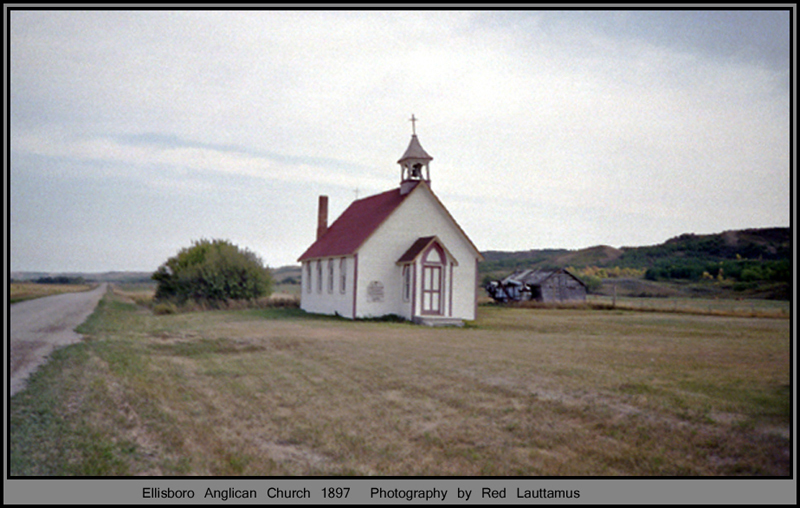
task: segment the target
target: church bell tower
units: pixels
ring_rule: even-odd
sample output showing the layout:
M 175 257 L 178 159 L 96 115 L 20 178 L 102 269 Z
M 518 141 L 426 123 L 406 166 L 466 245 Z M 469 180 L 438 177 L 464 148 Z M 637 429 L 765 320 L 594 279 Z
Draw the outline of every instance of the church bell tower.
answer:
M 412 190 L 419 181 L 424 181 L 430 186 L 429 162 L 433 159 L 421 146 L 415 132 L 415 123 L 417 120 L 412 113 L 411 121 L 412 123 L 412 138 L 405 152 L 398 162 L 401 167 L 401 181 L 400 190 L 401 194 L 406 194 Z

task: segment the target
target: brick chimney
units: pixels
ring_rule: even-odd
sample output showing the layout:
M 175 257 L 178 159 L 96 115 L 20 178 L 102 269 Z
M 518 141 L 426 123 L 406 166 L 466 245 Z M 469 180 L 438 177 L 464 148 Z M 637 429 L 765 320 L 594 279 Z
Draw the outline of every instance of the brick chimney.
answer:
M 319 197 L 318 216 L 317 239 L 321 238 L 327 231 L 328 225 L 328 196 L 320 195 Z

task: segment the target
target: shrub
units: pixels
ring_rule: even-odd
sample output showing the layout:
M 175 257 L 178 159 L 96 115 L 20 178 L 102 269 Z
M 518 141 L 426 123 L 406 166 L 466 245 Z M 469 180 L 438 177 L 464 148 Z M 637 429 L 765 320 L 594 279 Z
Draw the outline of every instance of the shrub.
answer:
M 232 300 L 252 300 L 271 295 L 273 282 L 270 272 L 258 256 L 248 250 L 242 250 L 225 240 L 199 240 L 190 247 L 182 249 L 177 255 L 168 259 L 151 277 L 158 283 L 155 295 L 155 301 L 172 301 L 183 304 L 190 300 L 202 305 L 218 306 L 222 303 Z
M 581 279 L 584 283 L 586 287 L 588 293 L 594 293 L 602 287 L 603 279 L 597 276 L 582 276 Z
M 171 302 L 160 302 L 153 307 L 154 314 L 159 315 L 174 314 L 177 312 L 177 308 L 175 304 Z

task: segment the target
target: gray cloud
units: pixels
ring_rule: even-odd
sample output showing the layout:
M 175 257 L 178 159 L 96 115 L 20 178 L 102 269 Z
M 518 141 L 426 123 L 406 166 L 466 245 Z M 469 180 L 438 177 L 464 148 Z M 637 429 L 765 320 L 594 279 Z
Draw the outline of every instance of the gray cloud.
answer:
M 69 192 L 76 210 L 90 202 L 96 211 L 115 202 L 114 213 L 144 216 L 137 245 L 160 245 L 156 255 L 146 247 L 103 256 L 86 263 L 121 268 L 145 264 L 182 246 L 167 238 L 177 228 L 201 237 L 231 231 L 273 265 L 292 262 L 312 237 L 315 194 L 327 192 L 342 210 L 358 187 L 361 196 L 393 187 L 399 177 L 396 163 L 410 137 L 409 114 L 417 114 L 420 140 L 433 157 L 434 188 L 480 249 L 515 249 L 656 243 L 676 234 L 789 224 L 788 19 L 787 11 L 625 11 L 438 12 L 130 11 L 12 11 L 11 24 L 12 265 L 32 269 L 23 236 L 42 236 L 50 226 L 40 217 L 60 212 L 34 197 L 36 181 L 57 181 L 71 190 L 86 184 L 103 195 Z M 81 244 L 115 244 L 118 228 L 98 220 L 93 228 L 74 229 Z M 531 213 L 508 216 L 495 202 L 526 203 Z M 172 192 L 181 207 L 162 202 Z M 498 231 L 528 231 L 527 235 L 497 235 Z M 296 210 L 288 228 L 285 210 Z M 565 220 L 574 234 L 564 237 Z M 198 220 L 197 208 L 211 210 Z

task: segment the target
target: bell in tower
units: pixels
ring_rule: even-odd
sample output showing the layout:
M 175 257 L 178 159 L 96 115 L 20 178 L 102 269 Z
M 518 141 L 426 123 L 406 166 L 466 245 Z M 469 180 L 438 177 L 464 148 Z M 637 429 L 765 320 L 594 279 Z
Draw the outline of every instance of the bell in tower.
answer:
M 412 137 L 408 147 L 402 157 L 398 161 L 401 167 L 401 194 L 406 194 L 415 187 L 418 182 L 423 180 L 430 185 L 429 162 L 433 159 L 421 146 L 415 132 L 415 123 L 417 120 L 413 114 L 410 120 L 412 123 Z

